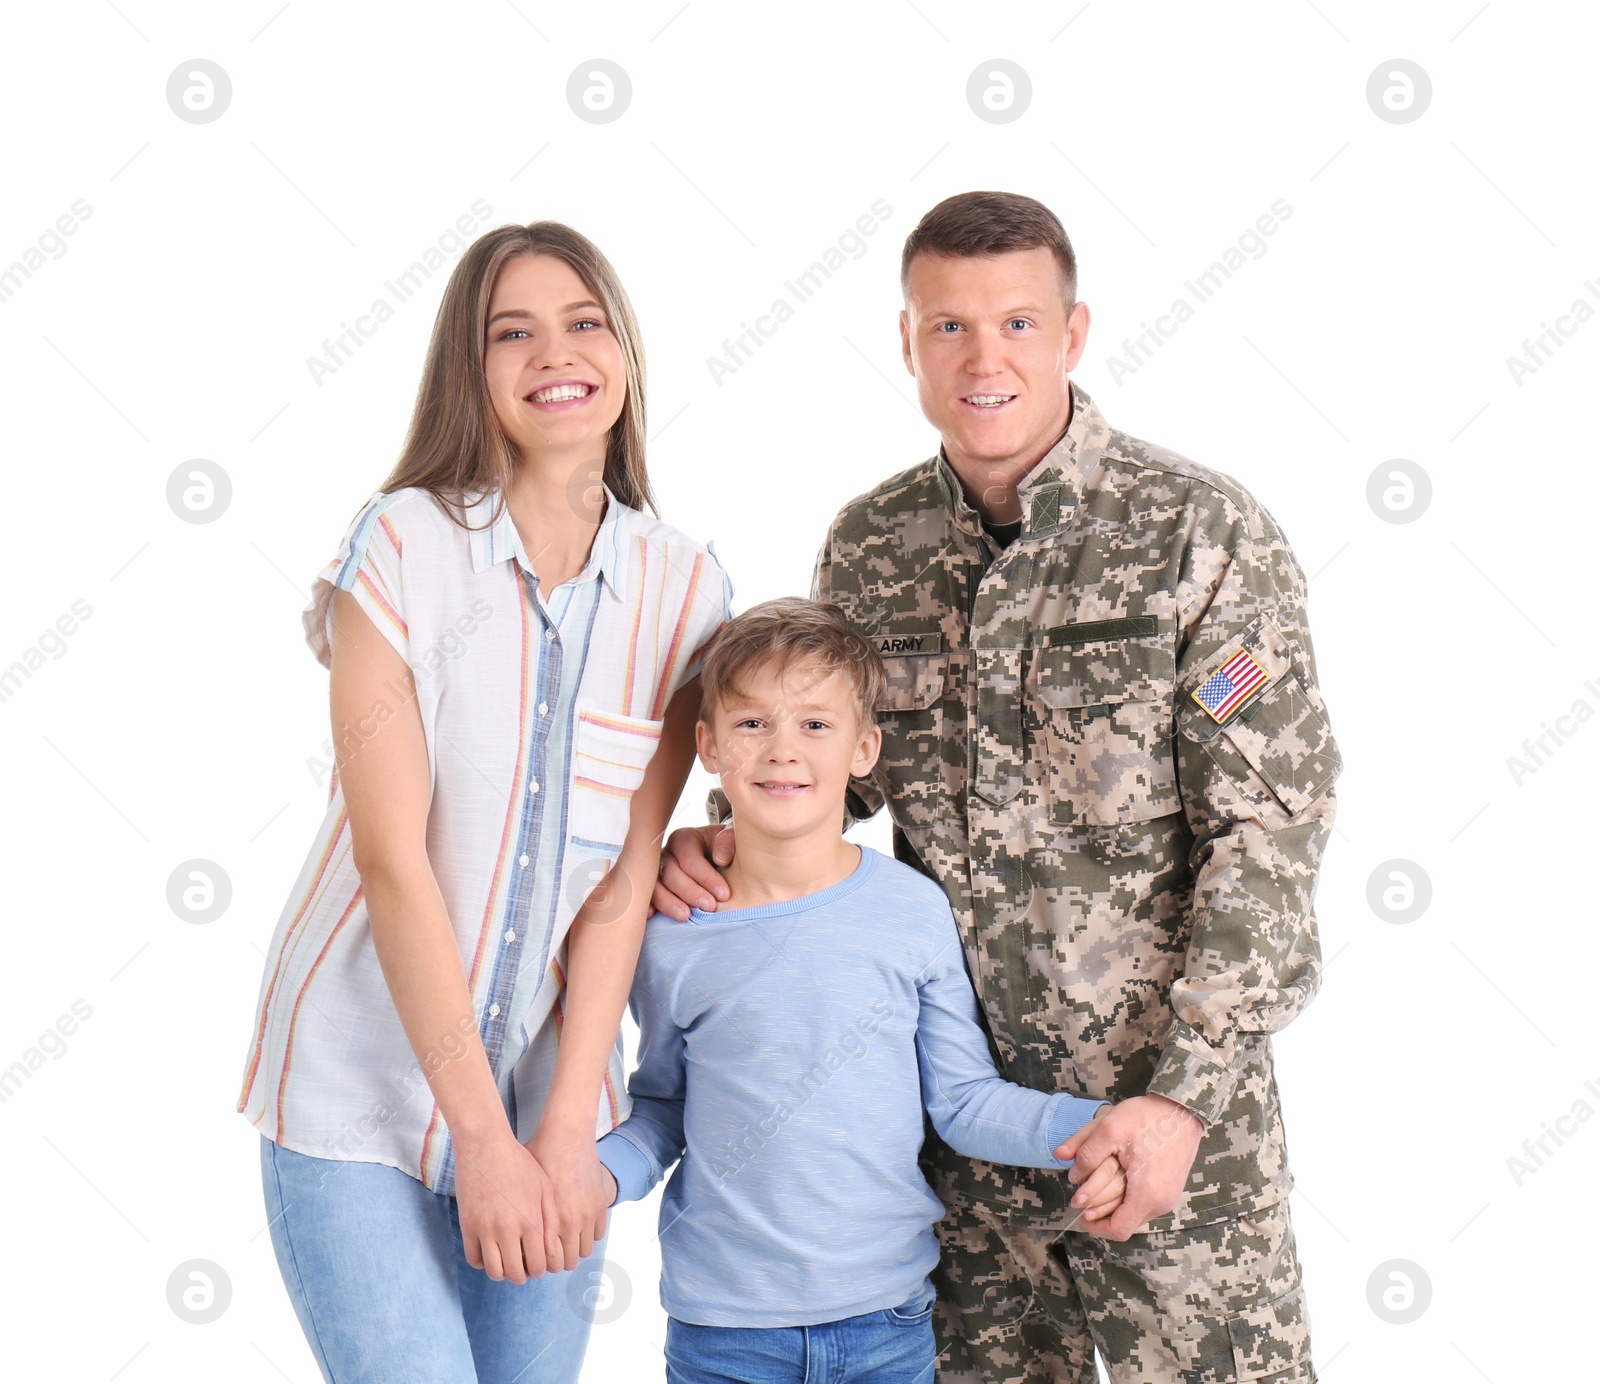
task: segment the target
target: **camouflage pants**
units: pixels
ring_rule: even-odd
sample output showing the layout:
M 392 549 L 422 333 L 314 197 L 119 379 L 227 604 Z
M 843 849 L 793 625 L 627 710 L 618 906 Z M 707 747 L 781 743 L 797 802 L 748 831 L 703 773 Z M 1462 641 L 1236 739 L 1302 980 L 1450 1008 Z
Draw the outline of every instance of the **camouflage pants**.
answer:
M 1226 1384 L 1231 1381 L 1314 1384 L 1307 1316 L 1287 1199 L 1258 1212 L 1180 1230 L 1146 1233 L 1117 1244 L 1085 1233 L 1019 1228 L 988 1208 L 954 1200 L 940 1192 L 949 1210 L 937 1227 L 943 1253 L 933 1276 L 940 1297 L 934 1318 L 939 1348 L 938 1384 L 1094 1384 L 1096 1347 L 1114 1384 Z

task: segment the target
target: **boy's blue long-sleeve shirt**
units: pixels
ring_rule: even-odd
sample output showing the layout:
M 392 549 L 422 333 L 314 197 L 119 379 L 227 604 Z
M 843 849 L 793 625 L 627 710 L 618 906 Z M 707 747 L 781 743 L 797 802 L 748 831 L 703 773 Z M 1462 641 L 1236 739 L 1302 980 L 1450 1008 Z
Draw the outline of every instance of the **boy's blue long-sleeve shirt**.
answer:
M 913 869 L 864 846 L 855 872 L 827 890 L 780 903 L 709 914 L 694 909 L 687 924 L 657 913 L 648 924 L 630 1001 L 641 1035 L 629 1118 L 599 1141 L 597 1153 L 618 1181 L 618 1202 L 641 1198 L 681 1159 L 663 1194 L 659 1223 L 663 1265 L 661 1299 L 669 1315 L 698 1325 L 807 1326 L 897 1305 L 911 1297 L 939 1257 L 933 1226 L 944 1210 L 917 1165 L 926 1112 L 951 1148 L 988 1161 L 1066 1170 L 1053 1153 L 1104 1102 L 1023 1088 L 998 1077 L 981 1027 L 955 921 L 941 888 Z

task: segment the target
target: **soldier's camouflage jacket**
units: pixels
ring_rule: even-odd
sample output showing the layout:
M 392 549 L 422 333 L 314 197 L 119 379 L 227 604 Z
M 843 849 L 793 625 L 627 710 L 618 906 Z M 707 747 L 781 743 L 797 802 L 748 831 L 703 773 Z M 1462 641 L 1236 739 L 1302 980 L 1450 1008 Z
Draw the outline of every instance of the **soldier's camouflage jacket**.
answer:
M 1255 1211 L 1284 1197 L 1291 1185 L 1268 1036 L 1292 1020 L 1319 988 L 1320 952 L 1311 901 L 1341 765 L 1316 679 L 1301 569 L 1271 516 L 1232 479 L 1112 429 L 1077 385 L 1067 433 L 1021 482 L 1022 534 L 1004 549 L 988 537 L 942 452 L 853 500 L 835 518 L 818 558 L 812 597 L 837 603 L 883 653 L 890 684 L 879 714 L 884 746 L 872 779 L 852 781 L 852 812 L 865 817 L 887 800 L 897 854 L 941 883 L 957 917 L 1001 1073 L 1020 1084 L 1113 1099 L 1158 1092 L 1192 1109 L 1207 1126 L 1184 1197 L 1157 1230 Z M 923 1165 L 951 1168 L 964 1193 L 1028 1224 L 1069 1224 L 1071 1187 L 1059 1173 L 986 1164 L 952 1153 L 930 1132 Z M 1258 686 L 1230 710 L 1218 671 L 1231 666 L 1236 686 Z M 1225 718 L 1221 723 L 1193 695 L 1207 683 Z

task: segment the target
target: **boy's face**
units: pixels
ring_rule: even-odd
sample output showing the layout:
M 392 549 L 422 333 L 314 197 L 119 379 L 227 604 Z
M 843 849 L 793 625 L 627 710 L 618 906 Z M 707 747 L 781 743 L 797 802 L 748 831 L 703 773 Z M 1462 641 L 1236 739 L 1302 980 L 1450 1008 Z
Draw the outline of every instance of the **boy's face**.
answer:
M 903 359 L 917 382 L 921 410 L 939 431 L 951 462 L 966 479 L 991 467 L 1041 457 L 1066 427 L 1070 393 L 1068 372 L 1076 367 L 1086 343 L 1090 311 L 1081 301 L 1067 313 L 1059 264 L 1047 246 L 993 256 L 965 257 L 918 254 L 907 270 L 906 305 L 900 317 Z
M 840 670 L 819 678 L 815 668 L 793 660 L 779 677 L 776 662 L 755 666 L 742 675 L 743 686 L 713 709 L 711 722 L 698 721 L 695 735 L 702 765 L 720 777 L 738 825 L 749 825 L 772 837 L 794 838 L 825 829 L 839 835 L 848 777 L 868 773 L 877 759 L 882 733 L 874 721 L 862 726 L 850 679 Z

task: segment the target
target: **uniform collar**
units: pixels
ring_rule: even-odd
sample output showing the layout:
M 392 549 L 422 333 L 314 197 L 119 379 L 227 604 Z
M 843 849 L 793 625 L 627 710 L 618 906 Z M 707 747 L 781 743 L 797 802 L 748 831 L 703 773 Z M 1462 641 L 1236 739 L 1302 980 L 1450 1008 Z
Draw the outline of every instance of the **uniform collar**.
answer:
M 501 505 L 499 517 L 490 524 L 499 491 L 492 489 L 474 494 L 464 512 L 471 530 L 470 539 L 474 572 L 481 573 L 502 561 L 515 557 L 523 571 L 532 573 L 532 566 L 507 505 Z M 599 577 L 614 597 L 621 599 L 623 574 L 621 549 L 624 514 L 630 511 L 602 481 L 607 503 L 587 561 L 574 580 L 580 583 Z
M 1062 436 L 1018 483 L 1017 490 L 1022 512 L 1021 540 L 1047 536 L 1062 530 L 1071 520 L 1081 496 L 1096 473 L 1110 429 L 1087 391 L 1070 381 L 1071 419 Z M 940 489 L 959 527 L 975 537 L 983 533 L 981 518 L 967 500 L 942 444 L 935 462 Z

